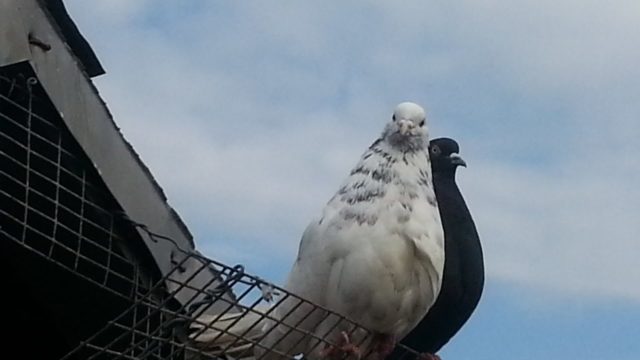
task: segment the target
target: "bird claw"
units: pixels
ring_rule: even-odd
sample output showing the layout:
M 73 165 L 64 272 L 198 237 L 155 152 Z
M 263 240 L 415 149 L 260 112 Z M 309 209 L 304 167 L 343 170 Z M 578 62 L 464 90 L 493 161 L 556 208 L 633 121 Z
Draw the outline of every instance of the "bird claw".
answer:
M 396 345 L 396 340 L 394 336 L 386 335 L 380 335 L 375 348 L 381 359 L 386 358 L 394 349 Z
M 341 340 L 340 345 L 329 345 L 324 349 L 320 352 L 320 356 L 324 358 L 331 358 L 342 359 L 346 355 L 352 355 L 355 359 L 359 360 L 361 357 L 361 352 L 358 346 L 353 344 L 350 339 L 348 334 L 344 330 L 341 333 Z

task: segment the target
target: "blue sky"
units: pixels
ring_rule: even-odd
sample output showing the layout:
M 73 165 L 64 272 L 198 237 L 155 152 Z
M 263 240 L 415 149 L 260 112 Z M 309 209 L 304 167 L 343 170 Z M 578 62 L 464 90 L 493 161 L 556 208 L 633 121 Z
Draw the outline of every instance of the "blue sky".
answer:
M 469 167 L 459 172 L 459 183 L 476 220 L 485 251 L 487 285 L 480 306 L 463 331 L 441 352 L 445 359 L 635 359 L 640 358 L 640 268 L 637 261 L 640 205 L 640 160 L 640 80 L 640 3 L 631 0 L 612 3 L 592 0 L 485 1 L 431 2 L 420 1 L 320 2 L 201 1 L 155 2 L 148 0 L 66 0 L 69 10 L 102 61 L 108 73 L 94 80 L 123 132 L 141 155 L 195 235 L 198 247 L 210 256 L 228 263 L 243 263 L 253 272 L 281 284 L 293 260 L 299 239 L 309 219 L 318 213 L 369 143 L 378 136 L 396 103 L 410 99 L 426 107 L 431 135 L 456 137 Z

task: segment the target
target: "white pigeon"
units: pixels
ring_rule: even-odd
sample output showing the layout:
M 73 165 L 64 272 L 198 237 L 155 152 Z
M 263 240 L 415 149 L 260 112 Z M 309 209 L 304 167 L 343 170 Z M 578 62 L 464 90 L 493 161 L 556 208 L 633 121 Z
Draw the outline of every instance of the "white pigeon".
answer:
M 320 309 L 308 314 L 314 308 L 290 298 L 283 301 L 272 314 L 286 325 L 270 321 L 262 329 L 268 333 L 256 348 L 256 359 L 277 359 L 303 353 L 306 358 L 314 359 L 336 355 L 364 355 L 370 350 L 384 358 L 394 348 L 396 343 L 416 326 L 434 303 L 440 290 L 444 263 L 444 236 L 433 186 L 428 148 L 428 133 L 424 109 L 415 103 L 405 102 L 398 105 L 381 135 L 362 156 L 338 191 L 327 203 L 320 217 L 309 224 L 302 237 L 297 258 L 289 275 L 285 289 L 305 299 L 340 314 L 372 331 L 374 335 L 369 343 L 359 347 L 344 323 L 332 329 L 338 320 L 334 317 L 325 318 L 325 313 Z M 299 332 L 289 330 L 289 325 L 307 331 L 338 345 L 332 346 L 321 344 Z M 279 353 L 265 352 L 265 348 L 275 349 Z

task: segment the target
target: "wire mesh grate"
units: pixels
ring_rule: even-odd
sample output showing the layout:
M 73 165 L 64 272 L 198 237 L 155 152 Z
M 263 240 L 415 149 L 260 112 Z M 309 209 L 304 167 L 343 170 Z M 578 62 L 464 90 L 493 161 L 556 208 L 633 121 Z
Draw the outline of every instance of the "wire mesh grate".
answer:
M 173 281 L 177 289 L 191 286 L 186 283 L 176 283 L 168 274 L 117 319 L 107 325 L 71 353 L 83 352 L 84 359 L 96 359 L 108 354 L 110 359 L 216 359 L 220 358 L 235 359 L 254 358 L 258 360 L 262 358 L 302 358 L 305 354 L 293 354 L 287 349 L 275 349 L 273 342 L 266 346 L 262 341 L 274 328 L 264 325 L 271 320 L 285 331 L 282 337 L 299 334 L 299 341 L 309 341 L 308 349 L 325 348 L 335 344 L 331 338 L 298 326 L 303 318 L 313 313 L 321 313 L 321 321 L 330 321 L 348 325 L 350 334 L 360 333 L 359 344 L 366 344 L 374 335 L 348 319 L 307 301 L 283 289 L 266 282 L 258 277 L 245 273 L 242 266 L 231 267 L 198 254 L 187 252 L 183 262 L 195 257 L 204 265 L 197 271 L 207 271 L 207 267 L 212 266 L 219 271 L 222 282 L 213 290 L 192 289 L 196 294 L 200 293 L 207 300 L 189 301 L 176 309 L 166 306 L 173 295 L 165 283 Z M 121 334 L 100 347 L 93 342 L 105 331 L 114 326 L 122 330 Z M 293 308 L 282 316 L 275 317 L 275 313 L 286 301 L 295 302 Z M 226 304 L 224 311 L 214 315 L 206 314 L 207 306 Z M 151 328 L 140 329 L 151 317 L 162 320 Z M 114 352 L 113 347 L 125 339 L 131 340 L 126 348 Z M 404 358 L 413 358 L 417 353 L 401 345 Z M 138 322 L 123 326 L 119 320 L 133 316 Z M 147 310 L 144 316 L 134 316 L 140 305 Z M 289 320 L 297 310 L 303 308 L 305 315 Z M 261 356 L 254 356 L 255 347 L 264 349 Z M 152 301 L 153 295 L 164 294 L 161 301 Z M 230 291 L 237 295 L 233 298 L 223 297 Z M 173 271 L 179 271 L 180 264 Z
M 117 205 L 102 188 L 102 184 L 77 144 L 65 128 L 49 115 L 53 112 L 49 103 L 34 94 L 37 79 L 19 74 L 11 77 L 0 74 L 0 222 L 2 235 L 61 265 L 110 291 L 130 299 L 143 279 L 127 245 L 135 235 L 128 224 L 119 219 Z M 151 284 L 150 279 L 146 279 L 146 288 Z
M 12 271 L 16 286 L 33 289 L 45 304 L 53 299 L 72 300 L 65 304 L 52 304 L 47 311 L 57 312 L 55 318 L 60 321 L 48 325 L 60 329 L 69 345 L 59 346 L 74 348 L 78 340 L 90 336 L 108 320 L 146 294 L 158 277 L 138 247 L 143 243 L 134 226 L 122 217 L 121 209 L 102 181 L 98 173 L 68 130 L 31 71 L 12 67 L 0 69 L 0 244 L 3 254 L 12 263 L 3 265 Z M 121 319 L 120 324 L 139 324 L 138 318 L 147 316 L 149 310 L 140 303 L 128 316 Z M 163 321 L 148 315 L 146 323 L 138 325 L 138 330 L 145 333 Z M 113 327 L 95 339 L 95 344 L 105 344 L 107 339 L 122 332 L 119 328 Z M 112 345 L 112 351 L 126 348 L 141 335 L 136 334 L 134 338 L 122 340 Z M 79 313 L 93 315 L 94 308 L 104 312 L 82 320 L 80 330 L 77 321 L 68 321 Z M 69 291 L 71 295 L 60 295 L 59 291 Z M 98 306 L 90 301 L 103 301 Z M 53 268 L 41 264 L 53 264 Z M 83 359 L 81 355 L 72 359 Z

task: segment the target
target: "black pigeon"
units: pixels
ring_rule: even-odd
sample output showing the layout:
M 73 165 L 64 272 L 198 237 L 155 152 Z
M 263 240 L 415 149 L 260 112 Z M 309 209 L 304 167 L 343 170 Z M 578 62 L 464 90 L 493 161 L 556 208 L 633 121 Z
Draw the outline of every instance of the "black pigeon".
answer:
M 443 280 L 441 290 L 435 303 L 420 323 L 400 342 L 426 355 L 424 358 L 440 359 L 435 354 L 459 331 L 474 311 L 480 299 L 484 285 L 484 268 L 482 248 L 474 222 L 455 181 L 455 174 L 458 166 L 467 166 L 458 153 L 460 148 L 455 140 L 447 138 L 438 138 L 430 141 L 429 147 L 434 186 L 445 237 L 445 260 Z M 403 357 L 403 350 L 397 349 L 388 358 L 397 360 Z

